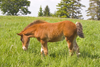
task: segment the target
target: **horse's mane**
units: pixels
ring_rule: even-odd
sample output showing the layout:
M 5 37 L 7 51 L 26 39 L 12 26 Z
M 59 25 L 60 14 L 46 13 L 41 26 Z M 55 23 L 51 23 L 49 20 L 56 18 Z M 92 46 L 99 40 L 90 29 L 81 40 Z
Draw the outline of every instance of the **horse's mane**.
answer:
M 31 23 L 26 27 L 25 27 L 23 31 L 24 31 L 31 26 L 35 24 L 44 23 L 46 22 L 42 20 L 36 20 Z

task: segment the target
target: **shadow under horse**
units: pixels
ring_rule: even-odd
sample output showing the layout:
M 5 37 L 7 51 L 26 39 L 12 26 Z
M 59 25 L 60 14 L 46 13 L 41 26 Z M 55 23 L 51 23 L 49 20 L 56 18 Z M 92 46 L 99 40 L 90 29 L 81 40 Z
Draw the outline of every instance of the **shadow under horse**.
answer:
M 26 27 L 19 33 L 18 34 L 20 37 L 21 35 L 22 46 L 23 50 L 27 50 L 28 48 L 29 42 L 31 37 L 33 37 L 37 39 L 41 44 L 41 55 L 44 54 L 46 55 L 44 56 L 48 55 L 48 51 L 47 42 L 55 42 L 60 41 L 66 39 L 68 46 L 70 55 L 72 56 L 74 51 L 75 53 L 76 51 L 77 57 L 80 53 L 79 52 L 79 48 L 76 41 L 77 36 L 82 37 L 80 38 L 84 38 L 83 30 L 82 28 L 82 24 L 80 22 L 76 22 L 76 24 L 72 23 L 74 22 L 69 21 L 65 21 L 54 23 L 49 23 L 45 21 L 41 20 L 35 20 L 35 21 L 31 23 Z

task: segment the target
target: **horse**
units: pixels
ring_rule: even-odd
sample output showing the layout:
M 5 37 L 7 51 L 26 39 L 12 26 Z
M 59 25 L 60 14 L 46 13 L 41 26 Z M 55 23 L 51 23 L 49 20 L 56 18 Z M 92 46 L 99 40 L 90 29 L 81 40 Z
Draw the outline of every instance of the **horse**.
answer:
M 82 37 L 80 38 L 84 38 L 84 35 L 82 25 L 80 22 L 76 22 L 76 24 L 72 23 L 74 22 L 68 21 L 68 20 L 55 23 L 49 23 L 45 21 L 41 20 L 36 20 L 34 21 L 28 25 L 28 26 L 23 29 L 25 30 L 23 30 L 19 33 L 17 35 L 21 36 L 22 46 L 23 50 L 27 50 L 28 48 L 29 42 L 31 37 L 36 38 L 41 44 L 41 55 L 45 55 L 46 56 L 48 55 L 48 51 L 47 42 L 55 42 L 60 41 L 65 39 L 68 45 L 69 53 L 71 56 L 72 56 L 75 51 L 78 57 L 80 55 L 79 48 L 76 41 L 77 36 Z

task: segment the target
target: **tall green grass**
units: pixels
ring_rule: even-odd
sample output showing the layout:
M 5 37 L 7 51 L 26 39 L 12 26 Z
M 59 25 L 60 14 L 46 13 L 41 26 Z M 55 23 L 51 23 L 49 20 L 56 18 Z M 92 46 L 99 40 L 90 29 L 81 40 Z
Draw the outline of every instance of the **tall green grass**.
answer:
M 38 17 L 26 17 L 8 16 L 0 16 L 0 67 L 100 67 L 100 27 L 100 21 L 84 20 L 70 19 L 62 18 Z M 81 55 L 80 55 L 79 59 L 76 55 L 76 54 L 71 57 L 69 55 L 67 44 L 65 40 L 63 41 L 52 43 L 48 43 L 49 56 L 48 54 L 48 56 L 41 59 L 41 56 L 40 51 L 41 45 L 35 38 L 31 38 L 30 43 L 30 44 L 27 51 L 23 51 L 22 48 L 22 44 L 20 40 L 20 37 L 15 33 L 18 33 L 24 29 L 27 25 L 37 19 L 38 19 L 44 20 L 51 23 L 58 22 L 66 20 L 69 20 L 75 23 L 78 21 L 82 23 L 83 27 L 83 30 L 85 37 L 84 39 L 77 37 L 77 42 L 79 46 Z

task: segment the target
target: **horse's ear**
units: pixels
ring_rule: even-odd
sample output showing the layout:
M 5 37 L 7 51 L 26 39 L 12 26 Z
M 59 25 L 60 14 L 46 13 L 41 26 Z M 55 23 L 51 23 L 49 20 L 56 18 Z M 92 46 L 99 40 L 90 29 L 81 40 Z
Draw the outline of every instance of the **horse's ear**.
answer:
M 17 35 L 22 36 L 22 34 L 21 33 L 17 33 Z

